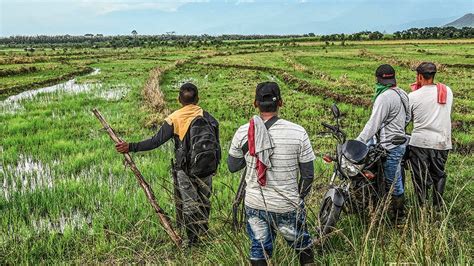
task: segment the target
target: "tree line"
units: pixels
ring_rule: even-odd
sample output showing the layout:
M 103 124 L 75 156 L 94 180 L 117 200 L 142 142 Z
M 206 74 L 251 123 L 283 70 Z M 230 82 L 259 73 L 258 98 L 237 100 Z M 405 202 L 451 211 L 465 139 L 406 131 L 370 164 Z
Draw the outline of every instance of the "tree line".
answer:
M 34 47 L 43 47 L 47 46 L 56 47 L 72 47 L 83 48 L 87 47 L 96 48 L 144 47 L 157 47 L 161 46 L 190 47 L 220 46 L 225 45 L 237 45 L 242 42 L 256 40 L 254 41 L 265 40 L 272 42 L 277 41 L 283 43 L 293 43 L 298 40 L 302 41 L 306 37 L 316 36 L 315 34 L 293 35 L 227 35 L 213 36 L 205 34 L 201 35 L 175 35 L 173 32 L 160 35 L 139 35 L 135 30 L 129 35 L 125 35 L 105 36 L 101 34 L 86 34 L 82 36 L 72 35 L 61 35 L 51 36 L 47 35 L 27 36 L 13 36 L 0 38 L 0 45 L 11 47 L 27 47 L 28 51 Z
M 385 34 L 378 31 L 366 31 L 350 34 L 338 34 L 324 35 L 320 36 L 320 41 L 348 41 L 375 40 L 390 39 L 394 40 L 417 39 L 459 39 L 474 38 L 474 28 L 470 27 L 457 28 L 453 27 L 428 27 L 424 28 L 412 28 L 401 31 L 397 31 L 392 34 Z
M 294 43 L 300 41 L 312 40 L 319 41 L 350 41 L 373 40 L 392 39 L 396 40 L 409 39 L 451 39 L 474 38 L 474 28 L 466 27 L 460 29 L 453 27 L 429 27 L 425 28 L 413 28 L 396 32 L 392 34 L 385 34 L 378 31 L 364 31 L 351 34 L 335 34 L 318 36 L 312 33 L 297 35 L 226 35 L 214 36 L 205 34 L 201 35 L 177 35 L 173 32 L 159 35 L 141 35 L 134 29 L 130 35 L 105 36 L 101 34 L 86 34 L 82 36 L 72 35 L 64 35 L 50 36 L 46 35 L 28 36 L 13 36 L 0 38 L 0 45 L 11 47 L 56 46 L 93 47 L 97 48 L 104 47 L 112 48 L 127 47 L 145 47 L 168 46 L 188 47 L 216 46 L 237 44 L 254 40 L 258 42 L 264 40 L 283 43 L 287 42 Z

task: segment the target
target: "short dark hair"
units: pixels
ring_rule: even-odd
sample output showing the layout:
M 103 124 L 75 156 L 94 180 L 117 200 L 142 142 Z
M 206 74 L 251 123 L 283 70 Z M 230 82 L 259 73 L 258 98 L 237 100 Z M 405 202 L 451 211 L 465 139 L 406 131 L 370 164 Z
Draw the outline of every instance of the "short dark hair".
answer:
M 196 86 L 194 84 L 190 83 L 184 83 L 180 88 L 179 94 L 179 98 L 182 104 L 196 104 L 198 101 L 198 90 Z
M 434 79 L 435 73 L 436 75 L 437 69 L 436 64 L 435 64 L 431 62 L 422 62 L 416 69 L 417 73 L 422 75 L 425 80 L 429 80 Z
M 258 107 L 260 112 L 276 112 L 278 108 L 278 102 L 262 102 L 256 101 Z
M 429 80 L 434 79 L 436 73 L 419 73 L 417 74 L 421 74 L 425 80 Z

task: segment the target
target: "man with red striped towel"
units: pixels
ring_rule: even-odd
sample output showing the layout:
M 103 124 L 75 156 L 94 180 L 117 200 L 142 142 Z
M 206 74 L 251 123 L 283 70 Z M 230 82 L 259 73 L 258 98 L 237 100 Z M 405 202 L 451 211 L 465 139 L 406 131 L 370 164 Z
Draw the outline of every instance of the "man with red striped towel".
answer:
M 301 265 L 313 263 L 312 239 L 306 227 L 306 214 L 304 204 L 304 199 L 310 190 L 314 175 L 314 168 L 313 163 L 315 156 L 308 135 L 303 127 L 278 117 L 278 109 L 283 105 L 278 85 L 274 82 L 264 82 L 257 86 L 254 106 L 259 109 L 259 115 L 253 117 L 250 122 L 240 127 L 234 135 L 229 152 L 228 165 L 230 171 L 235 172 L 247 167 L 246 176 L 246 183 L 245 208 L 247 220 L 247 231 L 251 241 L 250 256 L 251 265 L 266 265 L 272 255 L 276 232 L 280 233 L 290 246 L 297 252 Z

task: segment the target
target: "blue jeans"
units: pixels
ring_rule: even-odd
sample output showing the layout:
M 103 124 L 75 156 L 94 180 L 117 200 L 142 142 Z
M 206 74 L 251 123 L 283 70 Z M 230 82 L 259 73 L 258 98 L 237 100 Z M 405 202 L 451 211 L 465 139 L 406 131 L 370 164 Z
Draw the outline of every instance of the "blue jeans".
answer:
M 391 189 L 393 183 L 394 189 L 392 194 L 395 196 L 401 196 L 404 192 L 404 188 L 403 183 L 401 161 L 405 153 L 406 148 L 406 144 L 403 144 L 392 149 L 388 150 L 386 161 L 383 164 L 383 168 L 385 179 L 387 185 L 387 189 Z
M 306 213 L 303 204 L 303 206 L 294 211 L 283 213 L 268 212 L 264 210 L 255 209 L 245 206 L 245 208 L 247 219 L 247 231 L 251 241 L 250 256 L 250 260 L 262 260 L 271 257 L 273 252 L 273 244 L 276 237 L 276 231 L 280 232 L 283 237 L 292 248 L 299 251 L 309 248 L 313 244 L 312 239 L 306 228 Z

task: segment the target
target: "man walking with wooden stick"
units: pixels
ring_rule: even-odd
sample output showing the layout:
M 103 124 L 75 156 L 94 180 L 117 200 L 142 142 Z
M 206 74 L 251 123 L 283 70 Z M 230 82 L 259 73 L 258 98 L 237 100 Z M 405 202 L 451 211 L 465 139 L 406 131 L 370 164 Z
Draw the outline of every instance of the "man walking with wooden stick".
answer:
M 145 151 L 157 148 L 172 138 L 175 143 L 175 157 L 174 169 L 182 202 L 178 203 L 177 206 L 182 206 L 182 210 L 177 209 L 178 215 L 181 210 L 188 239 L 188 246 L 198 244 L 199 236 L 207 232 L 210 209 L 210 199 L 212 184 L 212 177 L 216 172 L 221 156 L 219 140 L 219 125 L 216 119 L 197 105 L 199 100 L 197 87 L 189 82 L 181 86 L 178 99 L 181 104 L 182 108 L 169 115 L 156 135 L 146 140 L 135 143 L 123 142 L 116 144 L 116 150 L 121 153 Z
M 148 201 L 155 211 L 158 216 L 160 222 L 169 236 L 178 247 L 181 247 L 182 241 L 181 237 L 176 233 L 171 224 L 168 217 L 158 204 L 156 198 L 150 185 L 146 181 L 136 166 L 132 158 L 129 153 L 123 153 L 126 162 L 134 174 L 138 182 L 144 191 Z M 100 112 L 95 107 L 92 111 L 97 118 L 103 126 L 110 138 L 117 144 L 122 142 L 117 136 L 114 131 L 107 122 Z

